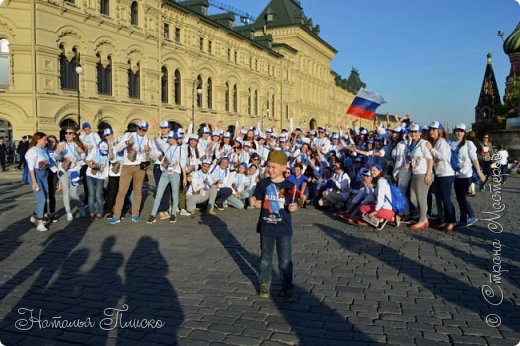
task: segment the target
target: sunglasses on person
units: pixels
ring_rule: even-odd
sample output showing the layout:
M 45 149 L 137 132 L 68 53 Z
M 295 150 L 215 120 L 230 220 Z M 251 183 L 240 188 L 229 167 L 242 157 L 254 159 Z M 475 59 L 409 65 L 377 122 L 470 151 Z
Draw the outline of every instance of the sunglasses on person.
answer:
M 253 161 L 258 161 L 261 159 L 257 158 L 253 158 Z
M 137 130 L 146 132 L 148 130 L 144 128 L 140 128 Z
M 72 135 L 75 133 L 73 132 L 68 131 L 64 133 L 66 134 L 64 135 Z

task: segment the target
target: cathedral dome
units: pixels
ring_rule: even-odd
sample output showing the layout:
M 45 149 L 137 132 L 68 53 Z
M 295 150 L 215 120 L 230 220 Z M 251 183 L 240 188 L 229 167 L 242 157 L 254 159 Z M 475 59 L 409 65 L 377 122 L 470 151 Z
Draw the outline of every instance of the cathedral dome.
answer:
M 520 51 L 520 23 L 519 23 L 512 34 L 508 36 L 503 45 L 504 52 L 508 55 L 512 54 L 513 53 L 519 53 Z

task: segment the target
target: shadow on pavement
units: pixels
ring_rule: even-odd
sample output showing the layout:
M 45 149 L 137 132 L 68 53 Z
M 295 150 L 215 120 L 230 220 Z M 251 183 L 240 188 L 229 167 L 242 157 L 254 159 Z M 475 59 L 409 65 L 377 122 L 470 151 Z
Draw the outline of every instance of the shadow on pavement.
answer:
M 298 297 L 298 302 L 290 304 L 285 302 L 281 297 L 276 297 L 276 291 L 272 291 L 272 301 L 292 328 L 299 340 L 298 345 L 322 345 L 326 343 L 342 345 L 367 344 L 375 340 L 347 321 L 333 309 L 301 287 L 295 284 L 294 289 L 295 296 Z M 212 233 L 223 246 L 240 269 L 242 273 L 250 279 L 258 290 L 259 284 L 253 268 L 258 268 L 260 258 L 246 250 L 229 230 L 227 224 L 219 218 L 202 216 L 202 223 L 208 226 Z M 273 286 L 277 286 L 279 279 L 278 275 L 273 275 Z M 256 217 L 253 224 L 256 225 Z
M 161 320 L 165 325 L 158 330 L 151 327 L 141 328 L 118 326 L 118 337 L 122 345 L 126 343 L 138 344 L 149 343 L 157 343 L 167 345 L 177 344 L 177 332 L 184 319 L 184 313 L 175 290 L 167 277 L 169 270 L 169 265 L 160 251 L 158 241 L 148 236 L 142 236 L 125 265 L 125 285 L 124 289 L 126 296 L 124 303 L 128 306 L 128 310 L 122 314 L 123 321 L 138 320 Z
M 483 318 L 491 313 L 497 314 L 502 317 L 502 325 L 510 328 L 515 331 L 520 331 L 518 308 L 508 300 L 505 299 L 500 305 L 492 306 L 483 299 L 479 288 L 471 286 L 451 276 L 405 257 L 398 251 L 392 248 L 373 241 L 369 239 L 357 237 L 338 230 L 329 226 L 321 224 L 316 224 L 317 227 L 347 250 L 357 253 L 362 253 L 371 256 L 413 279 L 418 281 L 425 288 L 431 291 L 438 297 L 467 310 L 471 310 Z M 454 296 L 453 291 L 460 292 Z M 487 327 L 483 321 L 482 323 L 483 327 Z

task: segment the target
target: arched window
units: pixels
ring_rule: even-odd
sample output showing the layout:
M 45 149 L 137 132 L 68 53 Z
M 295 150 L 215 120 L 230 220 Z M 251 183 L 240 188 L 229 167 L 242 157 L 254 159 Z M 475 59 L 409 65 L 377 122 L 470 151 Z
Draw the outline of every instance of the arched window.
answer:
M 138 63 L 137 66 L 135 73 L 132 70 L 131 66 L 128 67 L 128 83 L 129 97 L 139 99 L 140 97 L 140 66 Z
M 255 90 L 254 97 L 254 111 L 256 116 L 258 116 L 259 112 L 258 111 L 258 90 Z
M 247 105 L 248 114 L 251 115 L 252 107 L 251 109 L 252 104 L 251 95 L 252 97 L 251 92 L 251 88 L 249 88 L 248 91 L 248 107 Z
M 136 26 L 138 26 L 138 5 L 137 1 L 133 1 L 131 5 L 131 25 Z
M 208 109 L 212 109 L 212 82 L 211 78 L 208 78 L 207 85 L 207 101 Z
M 179 70 L 177 69 L 174 74 L 175 78 L 174 83 L 174 90 L 175 104 L 180 105 L 181 103 L 181 74 Z
M 98 60 L 96 67 L 97 69 L 97 88 L 99 94 L 108 95 L 112 94 L 112 63 L 110 55 L 107 57 L 108 63 L 106 67 L 103 67 L 99 53 L 98 56 L 97 54 Z
M 76 70 L 77 65 L 78 67 L 78 54 L 75 48 L 73 49 L 74 55 L 73 59 L 69 62 L 65 54 L 63 46 L 60 46 L 61 50 L 60 61 L 60 85 L 62 90 L 78 90 L 79 83 L 78 82 L 78 76 Z
M 224 101 L 225 105 L 225 110 L 229 112 L 230 108 L 229 107 L 229 95 L 230 91 L 229 88 L 229 84 L 230 83 L 226 82 L 225 87 L 226 87 L 225 92 L 225 97 Z
M 161 70 L 161 100 L 163 103 L 167 103 L 168 101 L 168 72 L 167 68 L 163 66 Z
M 109 4 L 110 0 L 101 0 L 100 7 L 100 13 L 103 15 L 109 16 L 110 8 L 109 9 Z
M 182 125 L 174 121 L 168 121 L 169 125 L 169 127 L 172 131 L 176 131 L 181 128 L 182 128 Z
M 200 93 L 197 92 L 197 106 L 200 108 L 202 108 L 203 104 L 202 99 L 203 101 L 203 97 L 202 92 Z M 203 86 L 202 77 L 199 75 L 198 74 L 197 81 L 197 89 L 203 90 Z
M 6 38 L 1 38 L 0 41 L 0 87 L 1 87 L 5 88 L 9 86 L 9 75 L 10 77 L 9 68 L 9 42 Z
M 270 114 L 270 97 L 269 93 L 267 93 L 266 102 L 266 112 L 265 114 L 268 118 Z
M 273 118 L 275 118 L 275 96 L 273 92 L 272 99 L 271 107 L 271 111 L 270 113 Z
M 235 113 L 238 112 L 238 93 L 237 86 L 238 85 L 234 84 L 233 91 L 233 110 Z

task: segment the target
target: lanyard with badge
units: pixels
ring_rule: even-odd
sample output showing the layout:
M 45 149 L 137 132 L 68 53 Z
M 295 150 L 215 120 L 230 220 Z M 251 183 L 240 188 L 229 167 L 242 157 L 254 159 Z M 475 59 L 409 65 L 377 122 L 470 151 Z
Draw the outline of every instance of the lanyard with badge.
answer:
M 173 161 L 175 154 L 178 148 L 178 146 L 175 146 L 175 148 L 172 153 L 170 149 L 172 147 L 168 148 L 167 152 L 169 157 L 169 163 L 167 169 L 167 173 L 169 174 L 173 174 L 175 173 L 175 169 L 177 165 L 177 162 L 174 166 Z
M 145 138 L 146 137 L 141 137 L 138 135 L 137 134 L 136 139 L 137 145 L 139 149 L 139 153 L 142 153 L 142 144 Z
M 77 157 L 76 144 L 74 143 L 72 143 L 72 149 L 71 147 L 68 142 L 67 144 L 66 142 L 67 150 L 72 156 L 73 157 L 76 159 L 77 159 Z
M 56 173 L 58 170 L 58 166 L 57 168 L 56 161 L 51 157 L 51 153 L 49 151 L 48 147 L 45 148 L 45 149 L 47 156 L 49 159 L 50 165 L 49 170 L 50 168 L 51 172 Z M 54 151 L 53 153 L 52 157 L 54 155 Z

